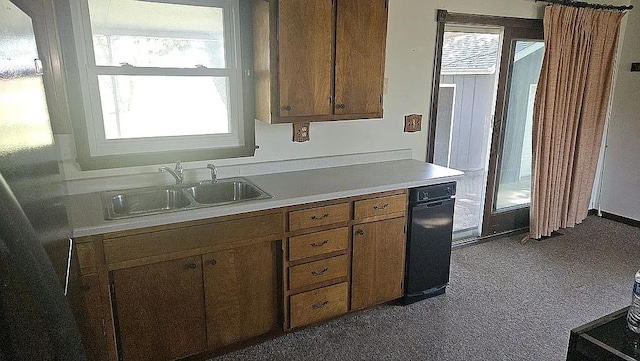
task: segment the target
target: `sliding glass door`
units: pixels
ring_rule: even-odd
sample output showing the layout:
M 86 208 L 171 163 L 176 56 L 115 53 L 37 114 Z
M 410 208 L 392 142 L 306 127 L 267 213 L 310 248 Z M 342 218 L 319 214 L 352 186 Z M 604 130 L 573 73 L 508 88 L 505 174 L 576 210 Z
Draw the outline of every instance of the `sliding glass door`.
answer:
M 544 50 L 542 29 L 515 28 L 517 29 L 505 29 L 503 39 L 502 65 L 499 78 L 493 134 L 489 164 L 489 174 L 484 209 L 482 236 L 502 233 L 528 227 L 529 223 L 529 209 L 531 189 L 532 143 L 532 131 L 533 107 L 537 83 L 540 72 Z
M 466 175 L 458 183 L 454 221 L 454 239 L 491 235 L 528 227 L 531 180 L 533 104 L 544 51 L 541 20 L 505 18 L 448 13 L 442 10 L 438 12 L 439 27 L 434 89 L 430 122 L 428 161 L 464 171 Z
M 457 184 L 453 231 L 455 239 L 480 236 L 483 215 L 485 189 L 488 170 L 489 142 L 491 134 L 500 58 L 501 29 L 493 27 L 468 27 L 446 25 L 444 34 L 436 128 L 432 163 L 464 171 L 464 176 Z

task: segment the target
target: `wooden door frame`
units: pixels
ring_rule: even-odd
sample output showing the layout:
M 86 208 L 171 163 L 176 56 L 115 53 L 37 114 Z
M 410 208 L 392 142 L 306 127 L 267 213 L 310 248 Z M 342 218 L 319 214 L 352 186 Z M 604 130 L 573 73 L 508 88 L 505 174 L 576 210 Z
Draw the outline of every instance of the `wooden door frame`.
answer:
M 502 49 L 494 115 L 492 124 L 491 147 L 489 158 L 488 174 L 484 202 L 482 232 L 481 236 L 485 236 L 512 231 L 516 229 L 528 227 L 528 220 L 529 208 L 525 207 L 500 213 L 508 221 L 488 226 L 495 220 L 493 214 L 493 203 L 496 195 L 494 189 L 498 181 L 497 171 L 499 166 L 498 154 L 502 151 L 505 127 L 505 123 L 501 119 L 505 113 L 504 108 L 507 104 L 506 97 L 509 89 L 511 50 L 510 43 L 521 34 L 534 33 L 538 32 L 542 35 L 543 25 L 542 19 L 532 19 L 492 16 L 457 13 L 451 13 L 440 8 L 437 12 L 437 22 L 436 45 L 433 69 L 431 103 L 428 130 L 427 152 L 426 161 L 433 162 L 434 158 L 437 113 L 441 72 L 441 64 L 445 29 L 445 25 L 455 25 L 487 27 L 491 26 L 503 28 Z M 522 224 L 525 219 L 527 224 Z

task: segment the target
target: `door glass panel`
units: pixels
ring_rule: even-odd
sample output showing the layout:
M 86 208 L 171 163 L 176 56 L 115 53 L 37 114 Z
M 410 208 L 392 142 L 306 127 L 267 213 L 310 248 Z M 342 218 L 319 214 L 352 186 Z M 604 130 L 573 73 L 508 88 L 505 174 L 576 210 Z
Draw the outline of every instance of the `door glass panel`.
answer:
M 480 235 L 483 216 L 484 199 L 488 167 L 489 146 L 491 135 L 495 100 L 501 37 L 499 29 L 458 27 L 446 26 L 444 36 L 436 126 L 436 135 L 434 139 L 434 163 L 464 171 L 464 177 L 458 181 L 454 215 L 454 239 L 458 239 Z
M 33 153 L 35 149 L 54 145 L 53 141 L 42 76 L 42 71 L 36 45 L 36 41 L 31 19 L 17 7 L 8 0 L 0 0 L 0 57 L 0 157 L 21 153 Z
M 509 82 L 509 90 L 506 114 L 505 133 L 502 152 L 500 156 L 496 197 L 494 208 L 498 212 L 515 208 L 528 206 L 530 202 L 531 184 L 532 140 L 532 128 L 533 106 L 538 78 L 540 73 L 544 50 L 544 41 L 522 41 L 518 40 L 513 42 L 512 70 Z

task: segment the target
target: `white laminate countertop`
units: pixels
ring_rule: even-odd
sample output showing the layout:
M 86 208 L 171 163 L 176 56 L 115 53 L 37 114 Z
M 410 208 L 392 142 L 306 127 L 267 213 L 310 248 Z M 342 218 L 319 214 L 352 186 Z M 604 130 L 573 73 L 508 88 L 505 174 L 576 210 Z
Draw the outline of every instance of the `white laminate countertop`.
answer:
M 463 174 L 459 171 L 415 160 L 398 160 L 392 161 L 289 172 L 244 177 L 272 195 L 271 199 L 241 202 L 235 204 L 215 206 L 188 210 L 168 212 L 161 214 L 108 220 L 104 220 L 102 201 L 99 193 L 82 194 L 69 196 L 68 208 L 74 237 L 79 237 L 133 229 L 195 220 L 281 207 L 406 188 L 410 188 L 459 180 Z

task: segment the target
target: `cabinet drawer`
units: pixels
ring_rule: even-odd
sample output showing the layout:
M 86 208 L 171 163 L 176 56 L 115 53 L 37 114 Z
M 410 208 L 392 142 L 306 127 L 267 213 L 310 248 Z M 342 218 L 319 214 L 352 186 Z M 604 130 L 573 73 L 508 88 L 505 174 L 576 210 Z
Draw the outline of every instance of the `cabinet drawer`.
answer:
M 327 231 L 317 232 L 310 234 L 299 236 L 289 238 L 289 260 L 291 261 L 318 255 L 337 251 L 346 250 L 348 246 L 349 233 L 347 227 L 340 228 Z
M 395 213 L 406 212 L 407 204 L 406 194 L 401 194 L 399 195 L 389 196 L 364 200 L 358 201 L 355 202 L 354 211 L 354 220 L 389 214 Z
M 335 223 L 346 222 L 349 220 L 349 202 L 341 204 L 319 207 L 297 211 L 293 211 L 289 213 L 289 230 L 294 231 L 302 229 L 327 225 Z
M 96 256 L 95 249 L 93 243 L 80 243 L 76 245 L 76 253 L 81 275 L 85 275 L 97 272 L 96 271 Z
M 272 213 L 211 223 L 139 234 L 103 240 L 104 251 L 107 264 L 183 251 L 210 246 L 272 235 L 279 235 L 282 231 L 283 213 Z
M 348 263 L 347 255 L 343 255 L 326 259 L 295 266 L 289 268 L 289 289 L 295 289 L 324 281 L 335 279 L 340 277 L 344 277 L 347 275 Z
M 348 288 L 346 282 L 291 296 L 290 299 L 290 322 L 292 328 L 309 324 L 343 314 L 347 312 Z

